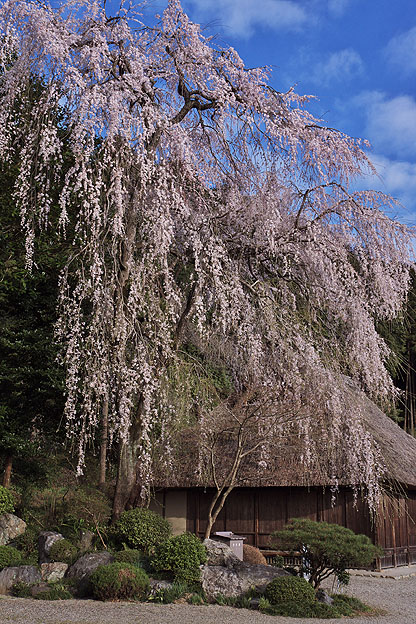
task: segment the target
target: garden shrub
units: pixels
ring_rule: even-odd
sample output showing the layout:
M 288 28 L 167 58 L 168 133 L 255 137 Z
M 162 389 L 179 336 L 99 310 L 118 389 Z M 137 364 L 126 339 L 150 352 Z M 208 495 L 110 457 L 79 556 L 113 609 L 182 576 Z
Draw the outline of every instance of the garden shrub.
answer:
M 248 544 L 243 544 L 243 561 L 244 561 L 250 564 L 256 564 L 267 565 L 266 559 L 259 549 L 253 546 Z
M 355 597 L 342 594 L 334 594 L 331 596 L 333 599 L 333 606 L 342 614 L 340 615 L 349 616 L 354 615 L 358 613 L 368 613 L 372 611 L 371 607 L 365 604 Z
M 188 595 L 191 596 L 188 585 L 185 583 L 175 581 L 171 587 L 161 588 L 154 592 L 150 599 L 157 603 L 170 604 L 183 597 Z
M 308 602 L 304 603 L 300 602 L 289 601 L 278 604 L 268 604 L 264 602 L 259 605 L 259 610 L 263 613 L 270 615 L 303 618 L 319 618 L 323 619 L 340 618 L 341 614 L 338 610 L 331 605 L 329 605 L 315 601 L 316 602 Z
M 238 596 L 235 605 L 237 608 L 241 608 L 250 609 L 251 605 L 251 599 L 248 595 Z
M 184 534 L 172 537 L 167 540 L 158 547 L 152 559 L 152 565 L 156 571 L 168 571 L 174 574 L 176 578 L 186 582 L 191 582 L 199 579 L 200 575 L 199 566 L 206 561 L 207 557 L 205 547 L 196 535 L 189 533 Z
M 194 593 L 189 597 L 188 603 L 194 605 L 204 605 L 205 603 L 204 599 L 203 598 L 200 594 Z
M 302 603 L 310 603 L 315 601 L 315 592 L 312 586 L 303 578 L 292 576 L 283 576 L 275 578 L 271 583 L 267 585 L 264 595 L 272 604 L 286 603 L 292 601 Z
M 123 544 L 132 549 L 138 549 L 142 551 L 147 555 L 152 555 L 158 546 L 169 538 L 171 534 L 171 528 L 168 521 L 149 509 L 141 508 L 136 508 L 131 510 L 123 512 L 118 521 L 112 529 L 111 534 L 114 541 L 119 544 Z
M 272 537 L 274 547 L 281 549 L 301 552 L 304 562 L 301 572 L 306 573 L 310 576 L 309 582 L 317 589 L 324 578 L 334 573 L 342 583 L 347 583 L 350 575 L 345 571 L 349 568 L 369 567 L 373 561 L 375 557 L 382 555 L 382 549 L 373 545 L 370 539 L 364 535 L 358 535 L 349 529 L 336 524 L 331 524 L 323 522 L 317 522 L 305 519 L 294 519 L 282 530 L 275 532 Z
M 17 582 L 13 584 L 10 591 L 11 591 L 11 595 L 24 598 L 31 597 L 31 585 L 23 581 L 17 581 Z
M 64 582 L 60 581 L 57 581 L 49 584 L 49 589 L 41 592 L 36 593 L 33 597 L 34 599 L 43 600 L 47 600 L 51 601 L 56 600 L 65 600 L 72 599 L 74 596 L 68 589 Z
M 22 564 L 27 565 L 38 565 L 38 537 L 39 531 L 36 527 L 28 525 L 24 533 L 13 539 L 13 544 L 20 552 L 22 556 Z
M 77 555 L 78 551 L 76 547 L 67 539 L 62 539 L 55 542 L 51 547 L 49 551 L 49 558 L 51 561 L 60 562 L 71 564 Z
M 214 598 L 216 604 L 220 606 L 228 606 L 235 607 L 237 602 L 237 597 L 235 596 L 225 596 L 221 593 L 217 593 Z
M 115 562 L 110 564 L 97 567 L 91 575 L 90 580 L 92 586 L 94 599 L 102 600 L 144 600 L 147 596 L 149 589 L 149 579 L 145 571 L 129 563 Z
M 16 566 L 20 565 L 22 559 L 22 555 L 17 549 L 12 546 L 6 545 L 0 545 L 0 569 L 7 567 Z
M 115 562 L 128 563 L 142 568 L 146 570 L 148 563 L 147 558 L 142 551 L 135 549 L 126 549 L 113 553 Z
M 0 485 L 0 515 L 7 513 L 14 513 L 14 496 L 10 490 Z
M 14 584 L 11 589 L 11 593 L 13 596 L 25 598 L 32 598 L 40 600 L 64 600 L 73 598 L 73 594 L 68 589 L 67 584 L 62 580 L 48 583 L 48 588 L 33 595 L 32 594 L 32 588 L 36 586 L 36 584 L 29 584 L 22 581 L 19 581 Z

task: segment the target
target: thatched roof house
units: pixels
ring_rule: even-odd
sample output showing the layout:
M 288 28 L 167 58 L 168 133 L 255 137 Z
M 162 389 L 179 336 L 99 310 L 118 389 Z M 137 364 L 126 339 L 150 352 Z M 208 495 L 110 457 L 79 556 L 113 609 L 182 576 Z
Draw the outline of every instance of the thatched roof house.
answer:
M 357 494 L 356 483 L 351 483 L 350 475 L 345 470 L 345 450 L 341 444 L 334 454 L 326 443 L 328 432 L 323 430 L 312 463 L 302 462 L 295 440 L 289 438 L 279 446 L 279 452 L 270 459 L 266 470 L 251 466 L 242 476 L 238 486 L 230 495 L 214 526 L 214 531 L 231 531 L 246 536 L 248 542 L 264 548 L 268 547 L 270 533 L 282 527 L 290 518 L 301 517 L 338 523 L 360 533 L 365 533 L 385 549 L 385 555 L 379 563 L 383 567 L 416 563 L 416 439 L 406 433 L 347 379 L 343 391 L 343 398 L 350 411 L 359 413 L 365 431 L 369 433 L 378 446 L 384 469 L 384 482 L 385 492 L 375 522 L 373 522 L 365 498 Z M 213 493 L 212 484 L 209 479 L 204 482 L 195 470 L 196 460 L 191 451 L 187 464 L 182 456 L 182 469 L 178 467 L 159 479 L 153 506 L 171 520 L 176 530 L 187 530 L 203 535 L 206 525 L 208 507 Z M 334 474 L 338 489 L 334 490 Z M 185 444 L 184 449 L 189 451 L 189 447 Z

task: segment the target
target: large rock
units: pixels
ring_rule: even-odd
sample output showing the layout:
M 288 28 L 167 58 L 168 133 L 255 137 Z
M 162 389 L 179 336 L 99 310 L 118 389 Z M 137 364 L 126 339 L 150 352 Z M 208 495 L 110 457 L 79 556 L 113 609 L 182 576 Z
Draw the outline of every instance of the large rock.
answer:
M 52 546 L 56 542 L 64 539 L 63 535 L 59 533 L 50 531 L 45 531 L 40 533 L 38 541 L 39 564 L 50 562 L 49 554 Z
M 154 596 L 158 595 L 158 593 L 172 588 L 173 584 L 174 583 L 169 581 L 163 580 L 153 579 L 149 579 L 150 589 L 149 595 Z
M 82 530 L 81 537 L 79 543 L 79 548 L 81 552 L 85 552 L 91 549 L 95 538 L 95 534 L 91 531 L 87 530 L 83 531 Z
M 65 563 L 61 562 L 53 562 L 49 563 L 44 563 L 40 565 L 41 571 L 41 576 L 43 581 L 53 582 L 59 580 L 63 578 L 69 566 Z
M 0 545 L 5 545 L 9 544 L 12 540 L 24 533 L 26 529 L 26 524 L 23 520 L 16 516 L 10 513 L 5 513 L 0 516 Z
M 201 576 L 202 586 L 209 600 L 213 600 L 217 594 L 221 594 L 227 597 L 238 597 L 248 592 L 251 588 L 255 588 L 259 593 L 263 593 L 267 585 L 278 576 L 288 575 L 289 573 L 284 570 L 271 566 L 266 566 L 261 564 L 253 565 L 238 560 L 238 564 L 231 566 L 215 566 L 209 565 L 201 566 Z
M 235 554 L 227 544 L 218 540 L 209 539 L 205 539 L 203 543 L 207 551 L 207 560 L 206 565 L 213 566 L 222 566 L 231 567 L 242 562 Z
M 91 592 L 90 577 L 94 570 L 101 565 L 106 565 L 114 561 L 114 557 L 109 553 L 104 551 L 84 555 L 77 560 L 68 570 L 66 576 L 73 579 L 77 582 L 77 595 L 80 597 L 88 596 Z
M 28 584 L 40 582 L 41 580 L 41 574 L 37 567 L 33 566 L 16 566 L 14 567 L 7 567 L 0 571 L 0 594 L 4 594 L 9 593 L 12 586 L 17 582 L 24 582 Z
M 328 605 L 332 605 L 334 601 L 332 597 L 328 595 L 326 591 L 322 589 L 318 589 L 316 592 L 316 598 L 318 601 Z

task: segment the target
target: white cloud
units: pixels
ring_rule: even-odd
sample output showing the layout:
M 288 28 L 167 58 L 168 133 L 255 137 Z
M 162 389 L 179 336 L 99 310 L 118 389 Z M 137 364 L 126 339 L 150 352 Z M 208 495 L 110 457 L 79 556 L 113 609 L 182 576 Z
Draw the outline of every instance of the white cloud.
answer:
M 363 93 L 354 99 L 353 104 L 357 107 L 361 107 L 366 117 L 366 136 L 374 146 L 376 150 L 399 159 L 408 159 L 416 156 L 416 100 L 409 95 L 401 95 L 388 99 L 385 94 L 377 91 Z
M 416 71 L 416 26 L 409 30 L 391 39 L 385 49 L 385 56 L 390 63 L 396 67 L 399 66 L 403 74 L 409 74 Z
M 298 4 L 292 0 L 184 0 L 183 5 L 195 10 L 198 21 L 216 19 L 222 26 L 236 35 L 246 38 L 250 37 L 256 27 L 262 27 L 275 30 L 286 29 L 292 30 L 300 28 L 305 24 L 307 17 L 305 10 Z
M 369 188 L 381 190 L 397 199 L 402 204 L 403 208 L 398 210 L 398 216 L 401 221 L 409 223 L 416 223 L 416 163 L 407 161 L 396 160 L 390 159 L 380 154 L 372 154 L 370 157 L 377 170 L 379 177 L 371 176 L 362 179 L 358 187 L 369 189 Z
M 351 0 L 328 0 L 328 9 L 331 14 L 336 17 L 338 17 L 342 16 L 345 12 Z
M 358 53 L 350 47 L 331 54 L 327 60 L 318 64 L 312 74 L 312 79 L 317 83 L 327 85 L 335 81 L 348 80 L 359 74 L 363 73 L 364 67 L 363 61 Z

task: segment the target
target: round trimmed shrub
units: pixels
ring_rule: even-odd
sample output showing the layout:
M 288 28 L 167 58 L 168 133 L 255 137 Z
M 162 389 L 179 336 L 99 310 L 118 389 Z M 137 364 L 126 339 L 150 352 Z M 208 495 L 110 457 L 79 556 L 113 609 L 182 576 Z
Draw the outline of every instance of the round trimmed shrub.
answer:
M 112 530 L 112 536 L 117 543 L 122 544 L 132 549 L 139 549 L 147 555 L 151 555 L 156 550 L 157 546 L 168 539 L 171 534 L 171 528 L 168 521 L 149 509 L 143 508 L 137 508 L 123 512 Z
M 53 543 L 49 551 L 49 560 L 56 562 L 72 563 L 77 554 L 78 550 L 69 540 L 65 539 L 61 539 Z
M 189 533 L 184 534 L 172 537 L 160 545 L 152 559 L 152 565 L 155 570 L 160 571 L 170 571 L 182 578 L 188 576 L 194 579 L 199 576 L 199 566 L 207 560 L 206 550 L 204 546 L 196 535 Z
M 149 590 L 149 579 L 145 571 L 129 563 L 115 562 L 110 564 L 97 567 L 91 575 L 90 580 L 92 586 L 94 598 L 105 601 L 108 600 L 143 600 L 147 597 Z
M 113 554 L 115 562 L 128 563 L 140 567 L 144 568 L 146 564 L 146 557 L 142 551 L 135 549 L 126 549 L 121 551 L 116 552 Z
M 0 545 L 0 569 L 7 567 L 15 566 L 20 565 L 22 558 L 21 553 L 15 548 L 11 546 L 5 545 Z
M 0 485 L 0 515 L 7 513 L 13 513 L 14 509 L 14 497 L 10 490 Z
M 282 576 L 275 579 L 267 585 L 264 596 L 268 599 L 270 603 L 275 604 L 294 602 L 310 603 L 315 601 L 315 592 L 311 584 L 310 584 L 303 578 L 292 576 Z
M 243 561 L 252 564 L 256 564 L 267 565 L 266 559 L 259 549 L 253 546 L 248 544 L 243 544 Z

